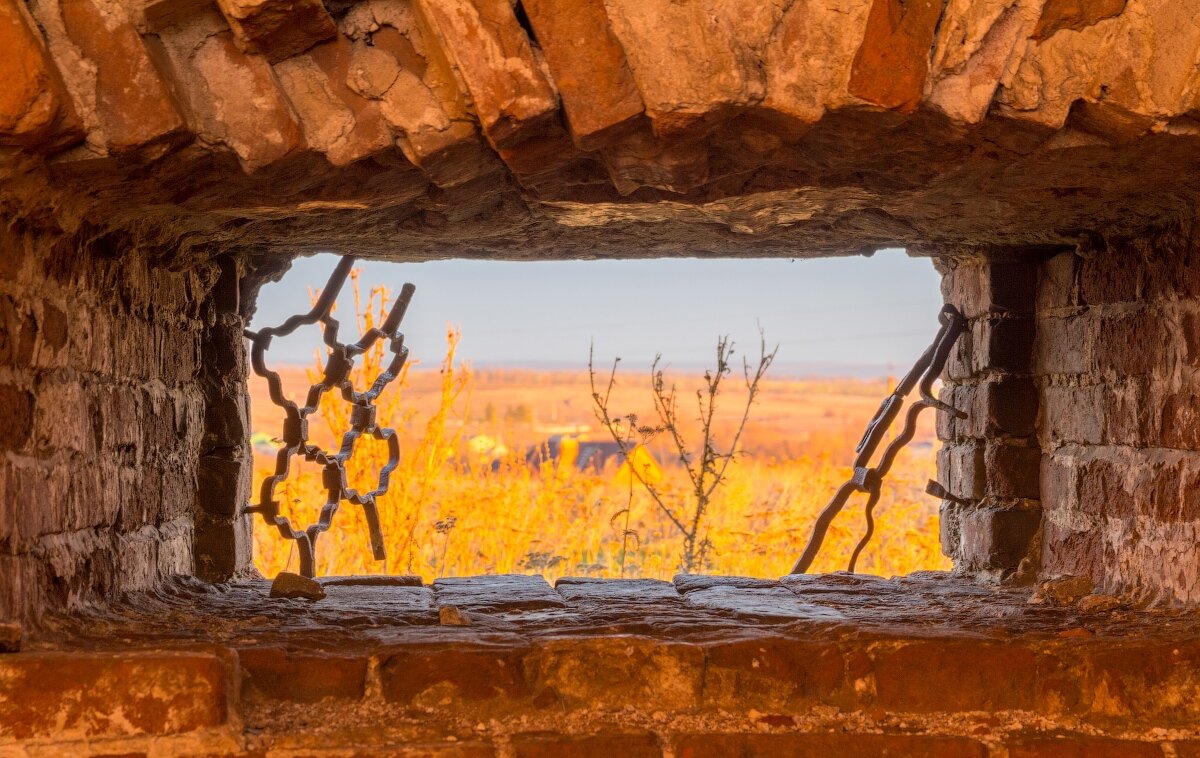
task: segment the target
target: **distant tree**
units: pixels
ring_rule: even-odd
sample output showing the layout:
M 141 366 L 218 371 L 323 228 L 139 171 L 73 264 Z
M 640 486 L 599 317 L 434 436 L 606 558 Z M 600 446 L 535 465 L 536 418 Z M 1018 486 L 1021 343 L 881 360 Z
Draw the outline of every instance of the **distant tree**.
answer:
M 695 449 L 684 439 L 681 429 L 676 385 L 667 383 L 661 366 L 662 354 L 656 356 L 651 368 L 651 393 L 657 421 L 652 424 L 640 424 L 636 414 L 618 415 L 611 410 L 610 401 L 620 357 L 615 358 L 603 393 L 597 388 L 597 373 L 594 366 L 594 347 L 589 352 L 589 375 L 596 417 L 619 447 L 626 460 L 632 462 L 635 449 L 663 435 L 667 436 L 674 455 L 686 472 L 690 486 L 688 502 L 671 504 L 664 490 L 636 465 L 628 466 L 637 481 L 682 536 L 684 542 L 681 568 L 687 574 L 704 563 L 711 544 L 704 534 L 704 520 L 715 493 L 724 480 L 729 465 L 737 455 L 739 441 L 747 423 L 763 377 L 775 358 L 778 345 L 768 353 L 764 334 L 760 329 L 760 355 L 754 368 L 743 359 L 746 398 L 737 427 L 727 447 L 718 450 L 713 422 L 724 379 L 730 375 L 734 345 L 726 335 L 718 338 L 716 350 L 716 368 L 705 372 L 703 388 L 696 391 L 700 443 Z

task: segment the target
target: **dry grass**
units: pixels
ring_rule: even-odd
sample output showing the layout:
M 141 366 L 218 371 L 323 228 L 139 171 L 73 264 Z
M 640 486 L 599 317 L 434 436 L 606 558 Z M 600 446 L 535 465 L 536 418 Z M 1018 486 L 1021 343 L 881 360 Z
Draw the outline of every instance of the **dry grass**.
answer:
M 380 500 L 381 520 L 389 551 L 385 563 L 371 559 L 364 520 L 356 507 L 344 503 L 331 528 L 317 543 L 317 574 L 415 573 L 425 577 L 535 571 L 550 579 L 570 575 L 670 578 L 679 568 L 684 540 L 643 492 L 607 471 L 587 472 L 551 463 L 534 468 L 524 462 L 524 450 L 557 430 L 594 424 L 586 372 L 474 371 L 455 360 L 456 335 L 450 331 L 446 356 L 439 370 L 407 370 L 380 398 L 380 420 L 397 428 L 403 454 L 389 493 Z M 884 382 L 775 380 L 765 382 L 743 449 L 713 501 L 702 531 L 715 548 L 706 555 L 705 572 L 770 577 L 785 574 L 801 550 L 817 513 L 847 475 L 854 445 L 886 389 Z M 934 466 L 931 419 L 927 418 L 916 443 L 902 454 L 885 484 L 875 540 L 859 560 L 859 571 L 887 575 L 950 567 L 938 548 L 937 503 L 922 492 Z M 861 495 L 835 523 L 813 571 L 842 570 L 863 528 Z M 286 514 L 303 524 L 310 523 L 324 499 L 317 465 L 301 463 L 284 488 Z M 298 566 L 293 544 L 256 520 L 254 536 L 255 562 L 265 576 Z M 345 403 L 327 393 L 319 416 L 310 423 L 318 442 L 330 443 L 347 427 Z M 383 446 L 363 441 L 349 470 L 351 486 L 372 480 L 387 454 Z M 645 376 L 623 374 L 613 400 L 634 411 L 650 404 Z M 271 433 L 279 423 L 260 380 L 251 384 L 255 429 Z M 665 495 L 686 498 L 686 475 L 654 451 L 665 464 Z M 387 293 L 376 289 L 360 304 L 360 328 L 377 321 Z M 380 344 L 354 371 L 355 386 L 362 387 L 377 374 L 382 356 Z M 511 450 L 497 457 L 479 451 L 479 435 L 504 442 Z M 274 458 L 256 452 L 255 486 L 269 473 Z M 303 371 L 285 372 L 286 386 L 298 394 Z M 690 377 L 680 376 L 681 390 Z

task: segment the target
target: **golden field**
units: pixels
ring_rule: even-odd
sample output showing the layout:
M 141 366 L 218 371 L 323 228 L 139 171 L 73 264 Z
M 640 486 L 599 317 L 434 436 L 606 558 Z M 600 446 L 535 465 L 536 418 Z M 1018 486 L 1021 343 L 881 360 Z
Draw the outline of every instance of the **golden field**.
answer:
M 379 423 L 397 428 L 402 457 L 379 508 L 388 554 L 384 562 L 372 560 L 363 517 L 355 504 L 343 503 L 329 531 L 318 537 L 317 575 L 412 573 L 424 578 L 489 573 L 542 573 L 550 581 L 562 576 L 671 578 L 679 569 L 684 537 L 633 478 L 613 465 L 580 471 L 566 461 L 526 462 L 526 452 L 557 435 L 603 441 L 605 433 L 595 419 L 586 364 L 579 371 L 473 370 L 456 355 L 453 332 L 440 368 L 412 362 L 380 397 Z M 732 466 L 701 521 L 700 535 L 707 541 L 700 572 L 772 577 L 786 573 L 802 549 L 817 513 L 848 475 L 854 446 L 889 387 L 888 381 L 780 379 L 767 374 Z M 922 492 L 934 469 L 933 411 L 926 413 L 914 442 L 901 455 L 886 482 L 876 517 L 876 536 L 859 561 L 857 571 L 887 575 L 950 567 L 938 544 L 937 502 Z M 291 476 L 279 489 L 286 515 L 302 528 L 313 521 L 325 499 L 318 465 L 294 461 Z M 251 378 L 255 456 L 254 498 L 275 464 L 270 439 L 279 431 L 282 415 L 269 401 L 264 379 Z M 856 495 L 832 528 L 813 571 L 843 570 L 863 527 L 863 495 Z M 255 566 L 267 577 L 298 566 L 294 545 L 256 515 L 254 531 Z M 655 442 L 647 448 L 661 466 L 661 498 L 679 515 L 689 511 L 687 475 L 666 446 Z M 647 372 L 618 372 L 611 407 L 619 413 L 653 414 Z M 328 449 L 347 427 L 348 405 L 329 392 L 310 421 L 311 438 Z M 387 455 L 382 443 L 360 439 L 349 467 L 349 485 L 368 491 Z M 745 389 L 736 370 L 721 395 L 714 424 L 718 444 L 725 444 L 740 415 Z M 302 398 L 315 370 L 279 368 L 288 397 Z M 382 344 L 355 368 L 354 385 L 361 390 L 378 374 Z M 684 406 L 702 378 L 683 374 L 675 377 Z M 378 291 L 363 309 L 362 328 L 378 317 Z M 683 428 L 684 437 L 696 438 L 696 428 Z

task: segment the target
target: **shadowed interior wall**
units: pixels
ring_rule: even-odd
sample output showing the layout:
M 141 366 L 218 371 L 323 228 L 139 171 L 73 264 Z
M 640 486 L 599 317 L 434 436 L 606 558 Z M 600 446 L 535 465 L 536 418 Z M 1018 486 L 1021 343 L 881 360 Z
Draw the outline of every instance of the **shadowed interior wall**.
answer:
M 246 520 L 231 518 L 233 499 L 246 487 L 244 359 L 236 297 L 237 271 L 212 262 L 176 272 L 141 255 L 129 237 L 90 231 L 37 230 L 0 226 L 0 618 L 31 617 L 44 608 L 73 607 L 125 591 L 152 587 L 162 576 L 193 573 L 218 579 L 245 568 L 248 554 Z M 233 297 L 220 297 L 222 290 L 233 287 Z

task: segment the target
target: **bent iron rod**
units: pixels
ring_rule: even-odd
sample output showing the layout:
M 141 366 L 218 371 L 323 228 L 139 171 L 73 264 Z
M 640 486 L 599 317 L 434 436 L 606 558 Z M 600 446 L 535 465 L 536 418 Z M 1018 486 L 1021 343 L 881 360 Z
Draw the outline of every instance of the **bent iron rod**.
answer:
M 934 340 L 892 392 L 883 402 L 868 425 L 857 447 L 851 478 L 842 484 L 819 515 L 804 551 L 790 573 L 802 574 L 808 571 L 820 550 L 832 522 L 843 509 L 853 493 L 861 492 L 869 494 L 865 509 L 867 530 L 851 555 L 848 569 L 853 572 L 859 555 L 874 534 L 873 511 L 880 498 L 883 477 L 888 473 L 899 452 L 913 438 L 919 413 L 926 408 L 934 408 L 948 412 L 959 418 L 966 418 L 966 414 L 932 396 L 932 384 L 942 372 L 951 349 L 966 328 L 966 319 L 953 305 L 945 304 L 938 315 L 940 327 Z M 870 467 L 869 463 L 899 414 L 905 398 L 916 387 L 921 398 L 910 406 L 901 433 L 887 445 L 877 466 Z

